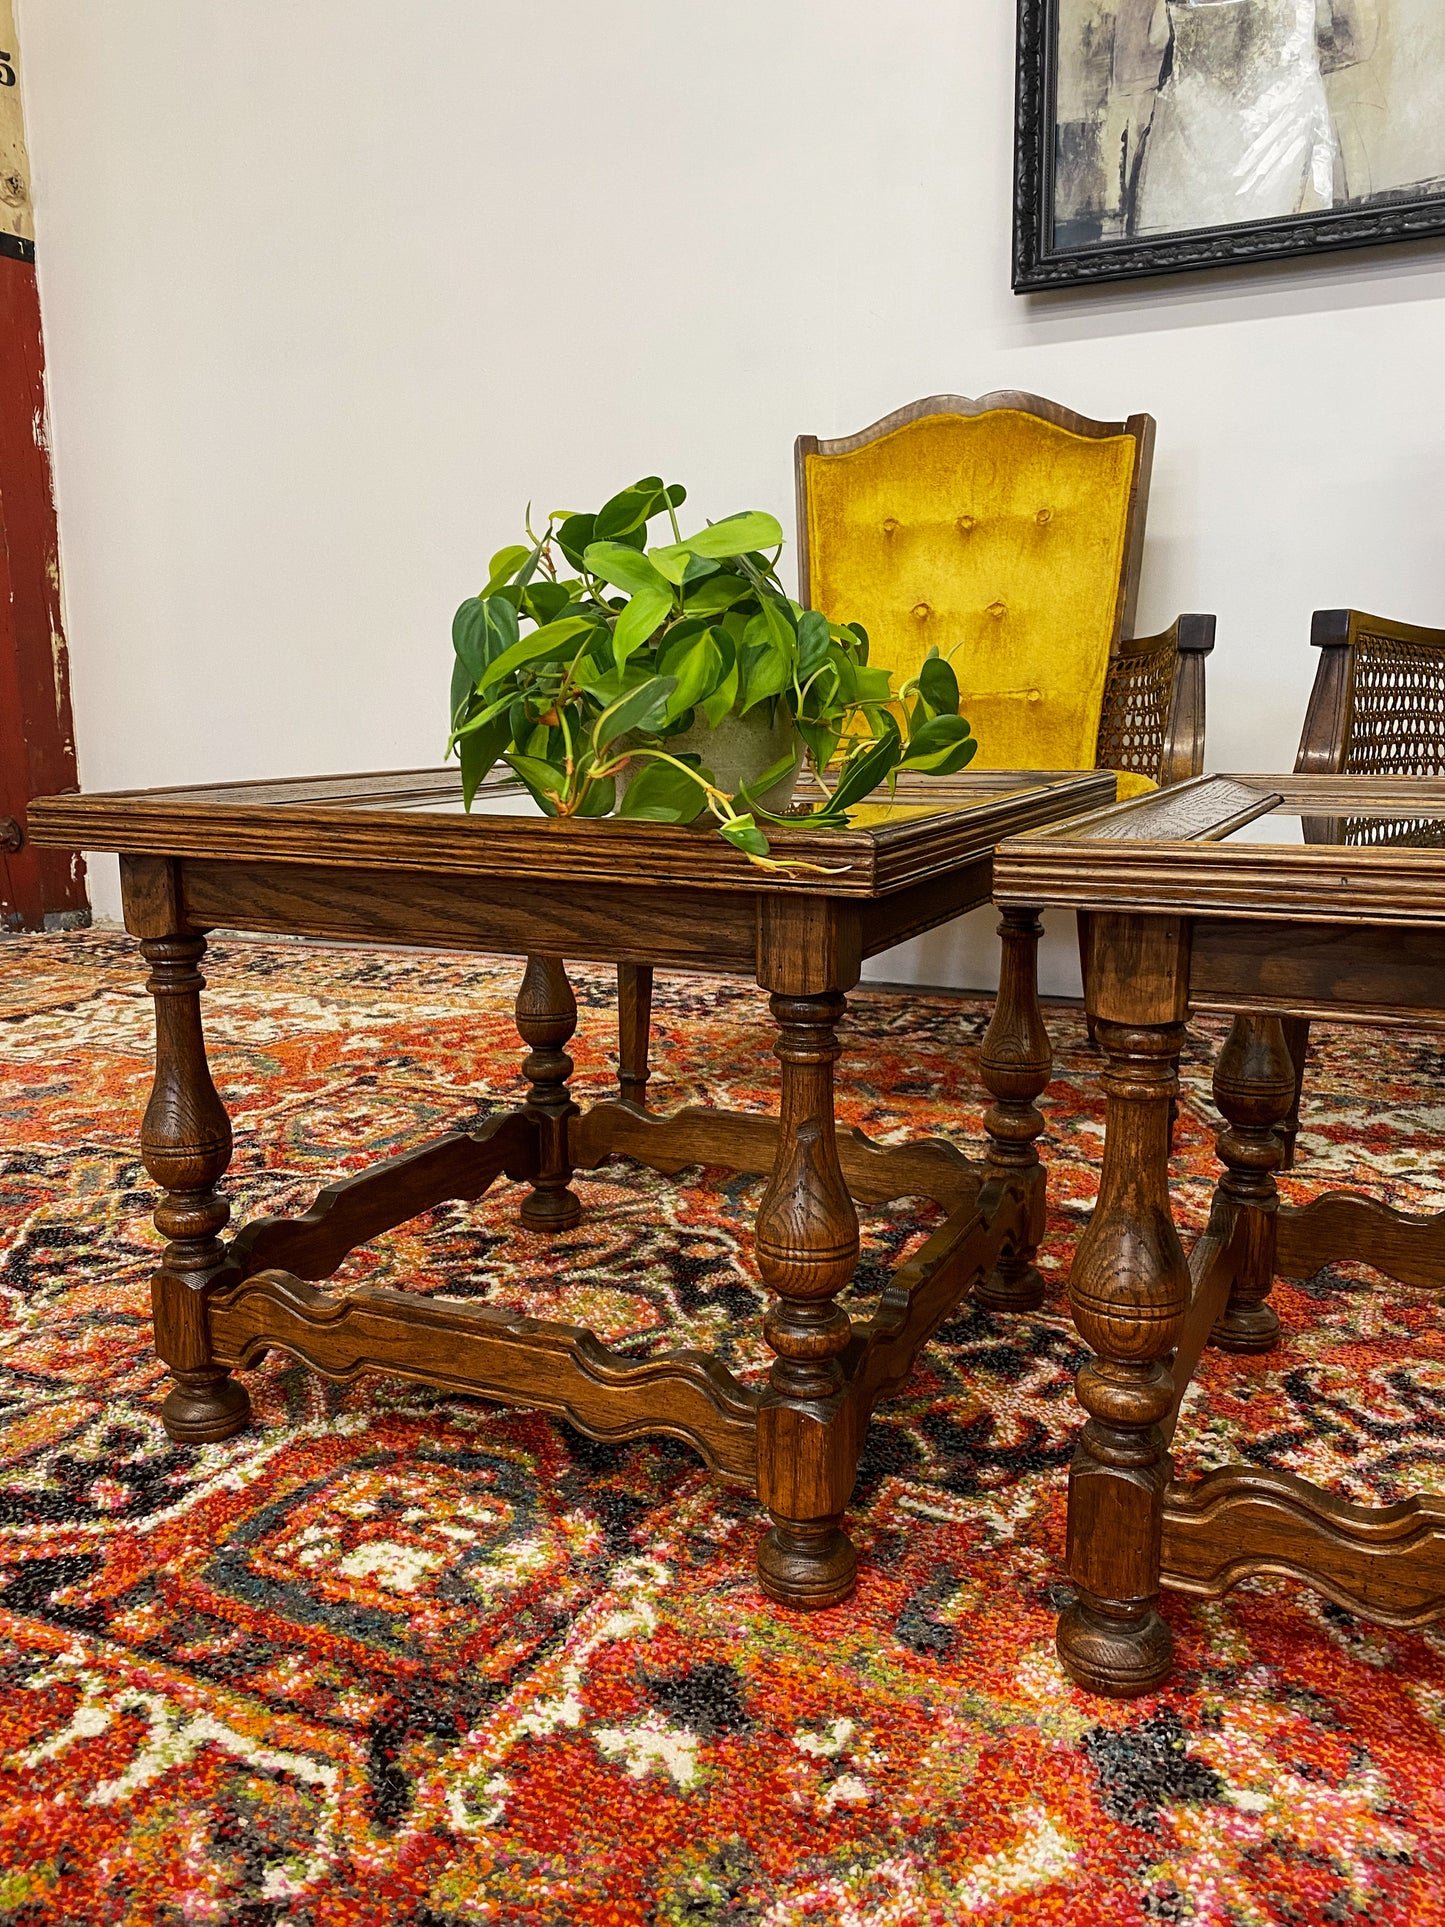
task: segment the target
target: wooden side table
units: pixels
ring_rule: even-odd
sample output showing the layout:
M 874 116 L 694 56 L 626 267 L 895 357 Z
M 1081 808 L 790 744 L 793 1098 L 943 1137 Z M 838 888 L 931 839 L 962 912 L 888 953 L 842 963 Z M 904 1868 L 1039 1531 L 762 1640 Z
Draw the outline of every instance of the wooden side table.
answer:
M 997 852 L 995 896 L 1008 916 L 1055 904 L 1087 910 L 1091 929 L 1090 1007 L 1105 1060 L 1107 1128 L 1099 1202 L 1076 1252 L 1069 1289 L 1078 1329 L 1097 1356 L 1081 1370 L 1076 1391 L 1087 1418 L 1070 1475 L 1068 1563 L 1078 1598 L 1059 1621 L 1058 1653 L 1078 1684 L 1120 1698 L 1157 1688 L 1172 1670 L 1172 1638 L 1156 1607 L 1161 1586 L 1213 1599 L 1256 1572 L 1294 1576 L 1368 1619 L 1409 1628 L 1445 1614 L 1445 1499 L 1426 1495 L 1380 1509 L 1347 1503 L 1287 1473 L 1233 1464 L 1194 1482 L 1175 1481 L 1168 1449 L 1183 1397 L 1206 1344 L 1245 1353 L 1269 1351 L 1280 1335 L 1269 1295 L 1275 1274 L 1307 1280 L 1333 1259 L 1361 1259 L 1409 1286 L 1445 1286 L 1445 1218 L 1412 1218 L 1356 1193 L 1332 1192 L 1299 1209 L 1279 1207 L 1274 1179 L 1295 1084 L 1281 1019 L 1326 1018 L 1392 1025 L 1445 1025 L 1445 780 L 1299 775 L 1207 777 L 1008 842 Z M 1169 1116 L 1186 1013 L 1227 1012 L 1235 1019 L 1214 1071 L 1214 1095 L 1225 1121 L 1217 1149 L 1224 1167 L 1208 1227 L 1186 1259 L 1169 1210 Z
M 162 1411 L 172 1438 L 220 1440 L 247 1424 L 250 1399 L 234 1376 L 279 1347 L 337 1380 L 379 1370 L 551 1411 L 599 1440 L 662 1431 L 691 1443 L 717 1474 L 752 1486 L 773 1520 L 757 1556 L 764 1589 L 795 1608 L 832 1605 L 853 1588 L 856 1553 L 842 1526 L 871 1407 L 907 1376 L 916 1352 L 970 1287 L 998 1308 L 1036 1304 L 1041 1289 L 1031 1261 L 1042 1227 L 1043 1173 L 1034 1147 L 1051 1059 L 1035 993 L 1036 917 L 1006 913 L 1001 991 L 983 1052 L 989 1154 L 976 1164 L 943 1139 L 888 1147 L 834 1129 L 836 1027 L 864 959 L 988 900 L 997 839 L 1093 807 L 1114 793 L 1111 776 L 987 773 L 863 808 L 843 833 L 798 827 L 777 834 L 773 853 L 816 868 L 763 872 L 707 831 L 613 820 L 564 822 L 520 814 L 517 796 L 490 791 L 487 815 L 463 815 L 455 771 L 427 771 L 48 799 L 32 807 L 29 832 L 37 843 L 120 852 L 127 928 L 140 939 L 156 1010 L 156 1081 L 141 1133 L 145 1166 L 165 1191 L 154 1221 L 169 1242 L 154 1280 L 156 1347 L 176 1380 Z M 225 1241 L 228 1207 L 216 1190 L 231 1158 L 231 1127 L 207 1066 L 200 1001 L 206 933 L 219 927 L 526 955 L 517 1009 L 528 1091 L 520 1108 L 328 1187 L 301 1218 L 256 1221 Z M 445 1200 L 478 1198 L 503 1175 L 528 1183 L 522 1222 L 543 1232 L 574 1224 L 581 1209 L 570 1178 L 617 1152 L 669 1173 L 702 1160 L 770 1176 L 755 1225 L 759 1271 L 775 1298 L 763 1329 L 775 1357 L 767 1387 L 755 1393 L 711 1356 L 683 1350 L 639 1363 L 614 1353 L 584 1329 L 373 1287 L 334 1296 L 317 1289 L 352 1249 Z M 779 1117 L 696 1108 L 658 1117 L 630 1094 L 580 1113 L 568 1092 L 576 1008 L 561 957 L 751 974 L 770 992 L 780 1070 Z M 856 1199 L 877 1202 L 917 1193 L 942 1203 L 948 1220 L 890 1282 L 872 1319 L 856 1328 L 838 1302 L 858 1259 Z

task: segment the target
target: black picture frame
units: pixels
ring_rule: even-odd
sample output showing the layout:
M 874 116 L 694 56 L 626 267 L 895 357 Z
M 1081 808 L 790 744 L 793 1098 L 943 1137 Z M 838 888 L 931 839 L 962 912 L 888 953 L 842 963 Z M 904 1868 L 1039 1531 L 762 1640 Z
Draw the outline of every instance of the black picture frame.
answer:
M 1364 205 L 1266 221 L 1060 249 L 1053 244 L 1053 200 L 1060 0 L 1018 0 L 1012 288 L 1020 294 L 1377 246 L 1445 236 L 1445 192 L 1427 197 L 1381 196 Z

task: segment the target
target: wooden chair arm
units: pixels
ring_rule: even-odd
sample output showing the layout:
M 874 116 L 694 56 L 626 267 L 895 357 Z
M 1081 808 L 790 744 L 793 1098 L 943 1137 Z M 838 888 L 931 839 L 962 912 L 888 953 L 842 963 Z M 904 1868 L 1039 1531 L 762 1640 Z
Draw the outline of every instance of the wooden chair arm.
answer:
M 1186 614 L 1159 635 L 1122 640 L 1108 671 L 1098 739 L 1097 767 L 1139 772 L 1164 785 L 1203 773 L 1205 736 L 1205 656 L 1214 648 L 1216 617 L 1204 614 Z

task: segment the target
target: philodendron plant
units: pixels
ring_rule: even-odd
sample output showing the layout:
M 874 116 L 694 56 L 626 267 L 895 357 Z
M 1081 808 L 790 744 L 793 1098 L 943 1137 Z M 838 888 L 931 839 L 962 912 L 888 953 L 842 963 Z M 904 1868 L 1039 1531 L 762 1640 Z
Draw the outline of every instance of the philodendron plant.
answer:
M 785 820 L 759 800 L 797 770 L 799 738 L 816 780 L 818 806 L 793 824 L 845 826 L 849 808 L 901 770 L 953 774 L 971 761 L 978 747 L 959 711 L 959 690 L 952 667 L 933 652 L 917 678 L 894 693 L 887 671 L 868 666 L 868 638 L 862 626 L 803 609 L 788 597 L 775 573 L 784 538 L 775 518 L 760 512 L 737 513 L 683 538 L 676 516 L 686 491 L 650 476 L 617 494 L 595 513 L 555 513 L 527 540 L 494 555 L 486 587 L 456 611 L 449 750 L 459 754 L 465 807 L 499 759 L 507 763 L 546 814 L 688 823 L 710 814 L 720 835 L 759 864 L 777 868 L 763 825 Z M 782 758 L 729 792 L 717 785 L 697 731 L 760 712 L 776 722 L 780 706 L 791 726 Z M 672 540 L 649 547 L 649 525 L 665 514 Z

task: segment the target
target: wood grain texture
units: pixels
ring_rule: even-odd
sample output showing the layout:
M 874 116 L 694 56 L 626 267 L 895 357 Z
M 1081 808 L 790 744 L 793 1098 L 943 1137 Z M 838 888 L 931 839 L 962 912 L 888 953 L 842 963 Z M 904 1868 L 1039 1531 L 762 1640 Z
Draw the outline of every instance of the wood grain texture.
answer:
M 1170 1108 L 1175 1095 L 1183 1025 L 1129 1026 L 1100 1021 L 1098 1035 L 1105 1062 L 1106 1134 L 1099 1200 L 1079 1244 L 1070 1278 L 1070 1300 L 1080 1335 L 1098 1356 L 1080 1370 L 1076 1394 L 1088 1417 L 1070 1471 L 1067 1558 L 1077 1597 L 1058 1622 L 1057 1647 L 1062 1666 L 1078 1684 L 1109 1697 L 1131 1697 L 1160 1685 L 1172 1669 L 1172 1635 L 1157 1610 L 1162 1502 L 1170 1467 L 1161 1427 L 1176 1406 L 1169 1361 L 1180 1345 L 1193 1284 L 1170 1210 L 1168 1183 Z
M 1334 1497 L 1288 1473 L 1236 1466 L 1224 1468 L 1188 1485 L 1171 1485 L 1164 1500 L 1162 1584 L 1204 1598 L 1219 1598 L 1244 1579 L 1261 1574 L 1281 1575 L 1308 1584 L 1351 1612 L 1385 1625 L 1416 1628 L 1445 1614 L 1445 1498 L 1412 1498 L 1386 1508 L 1362 1507 Z
M 1209 1340 L 1213 1347 L 1235 1353 L 1258 1353 L 1272 1350 L 1279 1340 L 1280 1320 L 1268 1300 L 1275 1274 L 1278 1198 L 1275 1175 L 1284 1151 L 1276 1128 L 1288 1114 L 1295 1092 L 1294 1067 L 1277 1017 L 1236 1016 L 1214 1066 L 1212 1092 L 1225 1123 L 1216 1140 L 1217 1155 L 1225 1168 L 1217 1186 L 1220 1202 L 1237 1210 L 1240 1237 L 1228 1302 Z
M 1432 1216 L 1406 1214 L 1364 1195 L 1333 1190 L 1300 1207 L 1280 1207 L 1278 1218 L 1276 1265 L 1281 1276 L 1308 1282 L 1329 1264 L 1340 1260 L 1363 1262 L 1410 1287 L 1438 1291 L 1445 1287 L 1445 1213 Z
M 565 819 L 389 808 L 371 790 L 343 800 L 332 791 L 325 800 L 242 798 L 236 785 L 225 786 L 221 801 L 203 791 L 52 795 L 35 804 L 30 829 L 35 841 L 54 847 L 110 850 L 284 867 L 293 865 L 369 871 L 408 870 L 440 877 L 500 878 L 664 890 L 678 885 L 702 891 L 865 897 L 903 888 L 988 852 L 1001 835 L 1053 820 L 1100 799 L 1098 776 L 1048 776 L 1024 790 L 961 777 L 931 788 L 949 807 L 864 828 L 834 831 L 784 828 L 769 831 L 774 856 L 819 867 L 787 873 L 763 871 L 708 830 L 611 818 Z
M 1191 1248 L 1187 1259 L 1192 1292 L 1170 1367 L 1173 1390 L 1172 1406 L 1160 1426 L 1162 1440 L 1167 1448 L 1177 1428 L 1182 1403 L 1220 1315 L 1228 1301 L 1231 1285 L 1245 1246 L 1246 1231 L 1238 1209 L 1217 1197 L 1208 1227 Z
M 1399 777 L 1244 775 L 1206 778 L 1160 797 L 1145 797 L 1059 827 L 1005 840 L 995 852 L 994 895 L 999 904 L 1044 904 L 1125 913 L 1172 910 L 1230 919 L 1445 926 L 1445 852 L 1436 847 L 1235 844 L 1218 840 L 1227 830 L 1278 802 L 1321 817 L 1445 815 L 1445 779 Z M 1240 796 L 1252 790 L 1260 803 L 1256 811 Z
M 199 967 L 207 946 L 200 936 L 178 935 L 143 939 L 140 949 L 151 970 L 146 983 L 154 1001 L 156 1029 L 155 1079 L 141 1128 L 141 1155 L 148 1173 L 164 1190 L 154 1212 L 155 1227 L 168 1242 L 151 1284 L 156 1348 L 176 1382 L 161 1407 L 162 1421 L 170 1438 L 194 1445 L 226 1438 L 243 1428 L 250 1417 L 249 1397 L 214 1354 L 208 1334 L 207 1302 L 236 1276 L 220 1235 L 229 1220 L 229 1206 L 217 1189 L 233 1155 L 230 1121 L 211 1077 L 204 1044 L 199 996 L 206 983 Z
M 691 1106 L 669 1114 L 648 1113 L 623 1103 L 604 1102 L 592 1107 L 572 1125 L 569 1146 L 574 1169 L 593 1170 L 611 1155 L 624 1155 L 669 1176 L 691 1166 L 716 1165 L 738 1172 L 765 1174 L 772 1169 L 779 1143 L 779 1120 L 767 1115 Z M 860 1203 L 875 1204 L 910 1196 L 926 1196 L 952 1211 L 974 1202 L 984 1178 L 984 1169 L 944 1139 L 927 1139 L 893 1145 L 878 1144 L 856 1128 L 836 1138 L 839 1165 L 850 1195 Z
M 402 944 L 424 944 L 524 956 L 544 947 L 573 959 L 595 961 L 646 960 L 676 968 L 755 973 L 758 922 L 753 897 L 676 888 L 668 893 L 595 883 L 571 892 L 523 877 L 489 879 L 469 886 L 425 870 L 391 871 L 187 859 L 180 865 L 186 912 L 198 925 Z
M 1195 1010 L 1268 1011 L 1296 1016 L 1332 1013 L 1368 1021 L 1434 1027 L 1445 1021 L 1445 947 L 1436 928 L 1382 927 L 1353 922 L 1296 922 L 1282 918 L 1248 922 L 1202 917 L 1192 923 L 1190 1003 Z M 1445 923 L 1445 892 L 1436 896 L 1436 914 Z M 1445 852 L 1441 853 L 1440 875 L 1445 879 Z
M 994 1311 L 1013 1312 L 1035 1309 L 1043 1302 L 1044 1282 L 1033 1262 L 1045 1225 L 1045 1176 L 1036 1143 L 1046 1126 L 1036 1103 L 1048 1085 L 1053 1057 L 1037 996 L 1037 949 L 1043 926 L 1034 911 L 1007 908 L 997 929 L 1002 945 L 998 994 L 979 1057 L 980 1076 L 993 1101 L 983 1117 L 988 1140 L 986 1167 L 992 1178 L 1015 1186 L 1027 1203 L 1018 1225 L 1018 1236 L 1004 1243 L 994 1266 L 978 1287 L 979 1301 Z
M 908 1379 L 920 1350 L 962 1300 L 994 1271 L 1003 1252 L 1026 1241 L 1030 1233 L 1031 1199 L 1026 1186 L 992 1177 L 980 1188 L 973 1203 L 962 1205 L 888 1281 L 872 1319 L 853 1335 L 853 1351 L 844 1364 L 861 1410 L 866 1413 Z
M 434 1300 L 399 1291 L 365 1286 L 336 1298 L 280 1270 L 257 1274 L 210 1300 L 209 1327 L 214 1356 L 237 1369 L 254 1367 L 272 1347 L 282 1349 L 326 1376 L 344 1382 L 369 1372 L 382 1372 L 552 1412 L 589 1436 L 610 1442 L 660 1432 L 691 1444 L 714 1470 L 750 1483 L 755 1478 L 755 1398 L 715 1357 L 682 1351 L 640 1363 L 620 1358 L 585 1330 L 532 1319 L 494 1307 Z
M 799 996 L 775 991 L 770 1000 L 780 1067 L 780 1115 L 776 1153 L 757 1216 L 755 1246 L 759 1273 L 775 1299 L 764 1319 L 764 1335 L 775 1356 L 768 1385 L 759 1402 L 759 1495 L 773 1522 L 758 1550 L 758 1579 L 771 1598 L 806 1611 L 836 1604 L 853 1590 L 857 1554 L 841 1523 L 855 1479 L 860 1440 L 856 1404 L 846 1393 L 842 1359 L 852 1337 L 850 1319 L 836 1299 L 852 1280 L 859 1253 L 858 1219 L 837 1158 L 833 1072 L 840 1049 L 835 1030 L 846 1004 L 838 990 Z
M 277 1267 L 310 1282 L 331 1277 L 352 1250 L 445 1201 L 479 1199 L 502 1174 L 519 1181 L 533 1180 L 538 1171 L 538 1129 L 522 1112 L 510 1112 L 471 1132 L 459 1132 L 370 1166 L 366 1170 L 324 1188 L 305 1213 L 295 1218 L 252 1219 L 230 1243 L 230 1256 L 243 1278 Z

